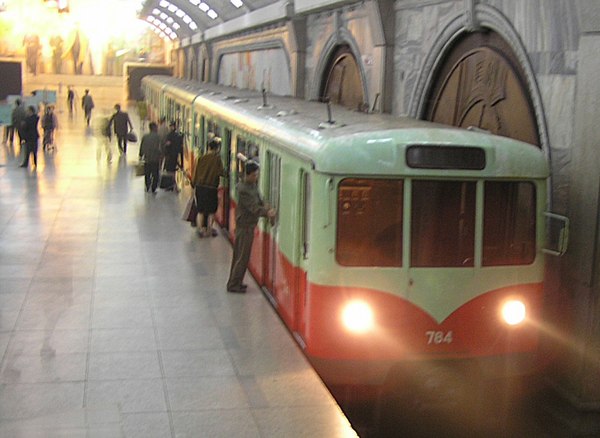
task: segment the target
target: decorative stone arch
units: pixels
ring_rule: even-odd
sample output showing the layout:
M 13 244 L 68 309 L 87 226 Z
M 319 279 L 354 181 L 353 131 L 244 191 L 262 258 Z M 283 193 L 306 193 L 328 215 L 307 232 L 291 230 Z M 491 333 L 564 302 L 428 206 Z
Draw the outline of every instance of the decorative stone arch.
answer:
M 321 98 L 320 93 L 324 86 L 324 82 L 327 78 L 332 59 L 340 46 L 348 46 L 356 61 L 357 67 L 359 72 L 361 85 L 364 98 L 364 102 L 370 102 L 367 84 L 367 76 L 362 60 L 359 47 L 353 36 L 347 29 L 339 28 L 329 39 L 324 46 L 320 57 L 314 72 L 314 80 L 311 81 L 312 85 L 309 91 L 309 100 L 318 100 Z
M 534 72 L 523 44 L 518 34 L 512 25 L 502 13 L 490 6 L 470 3 L 465 13 L 456 16 L 437 36 L 424 62 L 412 96 L 409 113 L 412 117 L 423 118 L 427 105 L 426 100 L 433 86 L 433 81 L 442 65 L 446 55 L 457 41 L 464 37 L 466 33 L 488 29 L 498 34 L 511 49 L 519 64 L 520 69 L 523 73 L 527 92 L 532 104 L 537 127 L 540 146 L 548 158 L 550 158 L 550 147 L 546 120 L 541 95 Z

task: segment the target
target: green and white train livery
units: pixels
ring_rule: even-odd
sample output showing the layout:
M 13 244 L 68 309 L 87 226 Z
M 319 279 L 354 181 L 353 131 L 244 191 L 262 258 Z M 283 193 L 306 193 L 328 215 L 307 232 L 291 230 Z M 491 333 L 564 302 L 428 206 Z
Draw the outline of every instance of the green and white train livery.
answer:
M 324 381 L 329 384 L 380 384 L 402 363 L 418 361 L 447 361 L 475 363 L 484 375 L 528 373 L 535 364 L 543 297 L 544 253 L 549 172 L 547 159 L 539 148 L 508 138 L 388 115 L 362 113 L 336 107 L 329 113 L 326 104 L 282 97 L 270 97 L 252 92 L 158 76 L 144 77 L 143 87 L 152 116 L 178 120 L 186 139 L 188 172 L 211 132 L 222 138 L 222 158 L 230 172 L 221 185 L 218 221 L 232 239 L 236 204 L 235 186 L 247 158 L 261 162 L 260 188 L 266 200 L 279 211 L 275 221 L 259 223 L 249 269 Z

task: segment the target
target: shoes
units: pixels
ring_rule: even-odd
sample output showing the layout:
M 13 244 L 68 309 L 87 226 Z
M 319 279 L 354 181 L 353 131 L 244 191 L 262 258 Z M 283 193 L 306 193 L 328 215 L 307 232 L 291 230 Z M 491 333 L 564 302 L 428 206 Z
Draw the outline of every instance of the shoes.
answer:
M 228 287 L 227 292 L 234 293 L 246 293 L 246 289 L 241 287 L 239 288 L 229 288 Z
M 218 231 L 214 229 L 212 229 L 211 232 L 211 236 L 214 237 L 218 236 Z
M 29 167 L 27 165 L 23 164 L 18 167 L 23 168 Z
M 190 224 L 191 227 L 197 227 L 197 222 L 195 221 L 191 221 Z
M 241 284 L 240 287 L 241 289 L 246 290 L 248 287 L 249 286 L 245 284 Z

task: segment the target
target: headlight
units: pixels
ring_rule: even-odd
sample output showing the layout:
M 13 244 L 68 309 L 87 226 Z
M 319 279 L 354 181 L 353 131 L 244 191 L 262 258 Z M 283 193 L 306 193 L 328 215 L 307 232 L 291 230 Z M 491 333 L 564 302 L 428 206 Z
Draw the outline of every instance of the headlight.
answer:
M 370 306 L 363 301 L 352 301 L 345 306 L 342 312 L 342 321 L 347 330 L 356 333 L 364 333 L 372 329 L 374 323 L 373 312 Z
M 501 314 L 504 321 L 509 325 L 517 325 L 522 323 L 525 319 L 527 315 L 526 308 L 525 304 L 522 301 L 515 299 L 508 301 L 504 303 L 501 310 Z

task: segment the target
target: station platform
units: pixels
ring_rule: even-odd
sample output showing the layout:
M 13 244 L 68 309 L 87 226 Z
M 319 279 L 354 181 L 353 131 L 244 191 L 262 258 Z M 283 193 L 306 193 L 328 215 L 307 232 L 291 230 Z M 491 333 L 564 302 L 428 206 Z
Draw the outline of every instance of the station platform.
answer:
M 64 105 L 67 84 L 74 84 L 80 100 L 85 87 L 97 98 L 93 117 L 111 113 L 114 103 L 124 103 L 122 78 L 37 77 L 25 82 L 25 93 L 45 87 L 59 90 L 57 108 L 59 123 L 55 152 L 38 152 L 38 168 L 19 168 L 19 146 L 0 145 L 0 437 L 353 437 L 356 433 L 260 290 L 248 275 L 249 292 L 234 295 L 225 291 L 232 249 L 225 237 L 202 238 L 180 217 L 191 190 L 186 186 L 181 193 L 160 191 L 155 195 L 145 193 L 143 179 L 132 176 L 140 143 L 130 144 L 127 155 L 119 156 L 114 139 L 112 163 L 107 161 L 105 150 L 95 132 L 85 126 L 81 109 L 70 118 Z M 133 107 L 127 109 L 140 137 L 140 123 Z

